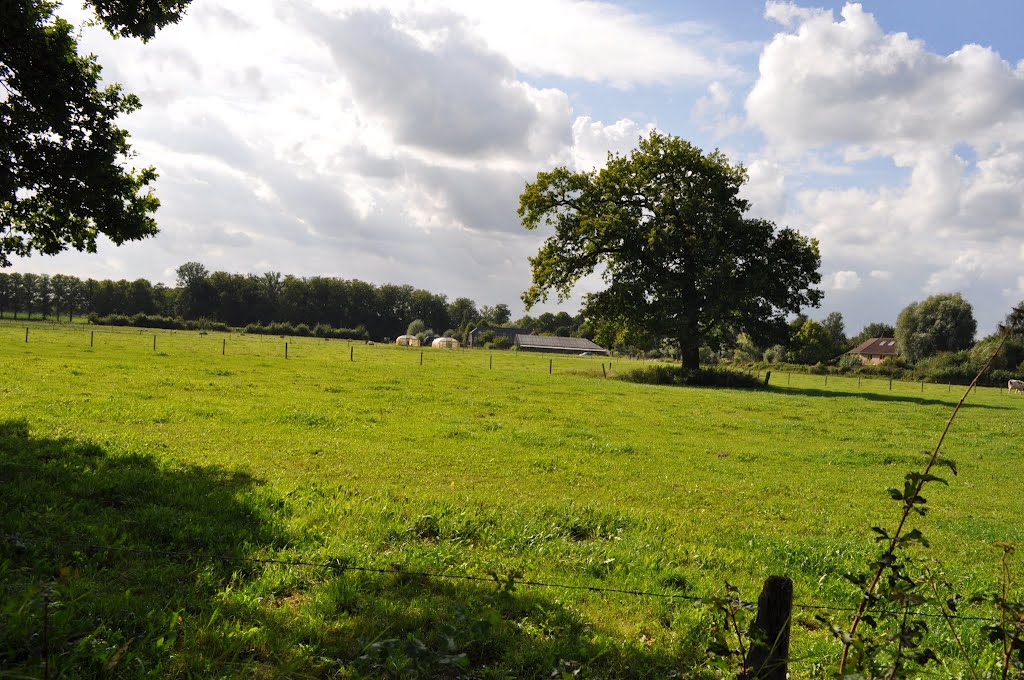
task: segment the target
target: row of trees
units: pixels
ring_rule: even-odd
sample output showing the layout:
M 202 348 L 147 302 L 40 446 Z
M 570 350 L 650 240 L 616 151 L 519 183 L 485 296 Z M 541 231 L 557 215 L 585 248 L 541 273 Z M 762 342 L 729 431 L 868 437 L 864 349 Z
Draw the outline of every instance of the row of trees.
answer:
M 71 319 L 74 315 L 139 315 L 173 317 L 189 320 L 205 319 L 239 327 L 254 324 L 286 323 L 364 329 L 372 338 L 397 337 L 415 320 L 426 328 L 448 330 L 461 339 L 476 325 L 506 325 L 512 322 L 510 307 L 504 304 L 478 306 L 474 301 L 463 296 L 450 301 L 445 296 L 406 285 L 384 284 L 379 286 L 362 281 L 325 277 L 302 278 L 271 271 L 260 275 L 208 271 L 202 263 L 190 262 L 178 267 L 176 288 L 145 280 L 83 280 L 73 276 L 0 272 L 0 317 Z M 581 320 L 563 312 L 521 317 L 514 323 L 541 333 L 568 335 L 578 332 Z
M 0 272 L 0 316 L 66 318 L 76 315 L 146 315 L 217 321 L 238 327 L 254 324 L 284 323 L 341 328 L 363 327 L 371 338 L 396 337 L 416 322 L 419 329 L 437 329 L 465 341 L 467 332 L 478 325 L 513 325 L 543 334 L 594 337 L 594 323 L 564 312 L 525 316 L 512 321 L 509 305 L 480 306 L 465 296 L 448 302 L 447 297 L 407 285 L 377 284 L 322 276 L 303 278 L 272 272 L 259 275 L 208 271 L 201 263 L 189 262 L 178 268 L 177 288 L 145 280 L 82 280 L 74 276 Z M 767 347 L 757 344 L 749 335 L 739 332 L 721 355 L 741 361 L 770 361 L 812 364 L 834 361 L 862 341 L 874 337 L 897 337 L 903 359 L 912 363 L 942 352 L 955 352 L 972 347 L 977 326 L 970 304 L 959 294 L 937 295 L 909 305 L 901 312 L 895 326 L 884 323 L 869 323 L 856 336 L 847 337 L 842 313 L 832 312 L 820 321 L 799 313 L 789 323 L 788 340 Z M 619 350 L 632 352 L 642 351 L 677 355 L 679 349 L 650 344 L 617 346 Z
M 59 319 L 92 313 L 103 316 L 113 314 L 174 315 L 175 291 L 161 284 L 155 285 L 144 279 L 111 281 L 83 280 L 63 274 L 49 275 L 9 273 L 0 272 L 0 317 L 11 316 L 17 319 L 20 314 L 29 319 L 36 317 Z

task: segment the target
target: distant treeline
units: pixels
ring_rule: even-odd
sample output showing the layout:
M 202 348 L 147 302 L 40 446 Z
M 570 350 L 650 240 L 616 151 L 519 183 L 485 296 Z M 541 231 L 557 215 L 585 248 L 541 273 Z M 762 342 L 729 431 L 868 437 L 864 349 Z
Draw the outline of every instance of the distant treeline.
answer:
M 0 317 L 70 319 L 75 316 L 88 316 L 93 323 L 168 328 L 244 328 L 251 333 L 288 334 L 358 339 L 394 338 L 406 332 L 411 323 L 418 320 L 437 334 L 453 335 L 463 340 L 470 329 L 482 325 L 506 325 L 512 322 L 507 304 L 478 307 L 472 299 L 463 296 L 450 301 L 445 296 L 408 285 L 382 284 L 328 277 L 299 277 L 272 272 L 259 275 L 208 271 L 201 263 L 189 262 L 177 269 L 177 284 L 174 288 L 145 280 L 83 280 L 73 276 L 0 272 Z M 542 333 L 569 335 L 579 332 L 580 320 L 564 312 L 517 319 L 515 324 Z

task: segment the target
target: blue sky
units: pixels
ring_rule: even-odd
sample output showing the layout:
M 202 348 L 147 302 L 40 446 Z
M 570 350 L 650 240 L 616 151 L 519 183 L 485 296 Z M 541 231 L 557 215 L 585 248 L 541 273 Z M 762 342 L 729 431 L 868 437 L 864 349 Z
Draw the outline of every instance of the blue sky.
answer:
M 530 285 L 528 258 L 545 235 L 521 230 L 515 214 L 519 191 L 539 171 L 560 165 L 589 170 L 609 152 L 627 153 L 650 128 L 684 137 L 706 149 L 718 147 L 750 170 L 747 192 L 755 213 L 818 238 L 822 248 L 825 301 L 811 318 L 841 311 L 851 335 L 873 320 L 892 323 L 904 305 L 934 293 L 961 291 L 974 306 L 983 336 L 1024 296 L 1024 202 L 1024 48 L 1015 34 L 1024 19 L 1024 3 L 896 0 L 862 2 L 587 2 L 572 0 L 501 2 L 382 0 L 338 3 L 327 0 L 251 0 L 194 0 L 186 18 L 145 46 L 83 28 L 83 45 L 98 55 L 107 76 L 143 98 L 143 109 L 125 119 L 141 163 L 158 166 L 161 234 L 146 242 L 15 262 L 16 270 L 111 278 L 146 278 L 172 283 L 177 265 L 197 259 L 213 270 L 325 275 L 409 284 L 486 304 L 507 303 L 520 313 L 518 295 Z M 579 294 L 600 286 L 596 276 L 580 285 Z M 76 22 L 86 18 L 73 6 L 62 11 Z

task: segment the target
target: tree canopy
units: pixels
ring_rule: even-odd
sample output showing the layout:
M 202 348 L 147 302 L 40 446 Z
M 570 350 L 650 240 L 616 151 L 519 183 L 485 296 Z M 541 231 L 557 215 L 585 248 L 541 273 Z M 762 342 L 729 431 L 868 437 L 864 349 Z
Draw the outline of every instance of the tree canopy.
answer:
M 564 300 L 582 277 L 597 271 L 608 285 L 603 291 L 585 296 L 583 311 L 602 339 L 667 339 L 678 344 L 683 367 L 698 367 L 701 344 L 716 347 L 743 331 L 763 346 L 786 340 L 788 328 L 786 316 L 818 304 L 823 294 L 812 286 L 820 282 L 818 243 L 789 228 L 779 229 L 769 220 L 745 218 L 749 203 L 738 195 L 748 175 L 718 151 L 707 154 L 680 138 L 652 132 L 629 156 L 610 156 L 603 170 L 577 173 L 562 167 L 538 174 L 521 195 L 518 213 L 527 230 L 547 225 L 555 230 L 531 260 L 533 285 L 522 297 L 528 309 L 554 292 Z
M 70 247 L 94 253 L 99 234 L 116 243 L 141 239 L 158 232 L 153 215 L 160 203 L 149 187 L 157 177 L 154 168 L 133 169 L 126 167 L 132 155 L 127 132 L 117 126 L 117 117 L 139 109 L 140 101 L 116 84 L 101 85 L 101 68 L 93 55 L 79 55 L 73 25 L 53 14 L 57 3 L 44 0 L 2 0 L 0 10 L 0 160 L 0 266 L 10 266 L 9 255 L 55 254 Z M 113 35 L 150 39 L 161 26 L 180 20 L 190 0 L 89 0 L 85 3 L 96 12 L 98 21 Z
M 906 359 L 913 361 L 942 352 L 953 352 L 969 348 L 973 344 L 977 326 L 972 307 L 959 293 L 933 295 L 920 302 L 914 302 L 903 309 L 897 319 L 895 334 L 901 353 Z

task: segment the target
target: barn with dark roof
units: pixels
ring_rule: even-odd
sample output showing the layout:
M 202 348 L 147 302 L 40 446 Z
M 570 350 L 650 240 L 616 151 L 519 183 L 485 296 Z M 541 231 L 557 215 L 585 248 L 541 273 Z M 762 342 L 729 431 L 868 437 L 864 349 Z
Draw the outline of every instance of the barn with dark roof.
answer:
M 608 350 L 585 338 L 564 337 L 517 334 L 514 341 L 517 348 L 522 351 L 528 351 L 569 354 L 577 354 L 587 353 L 597 355 L 609 355 Z

